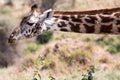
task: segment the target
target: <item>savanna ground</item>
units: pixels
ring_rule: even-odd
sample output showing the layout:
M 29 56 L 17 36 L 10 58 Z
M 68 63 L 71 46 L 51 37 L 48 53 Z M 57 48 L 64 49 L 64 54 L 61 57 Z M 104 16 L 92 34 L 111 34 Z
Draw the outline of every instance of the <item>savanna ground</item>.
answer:
M 81 80 L 83 73 L 84 75 L 92 64 L 95 67 L 94 80 L 120 80 L 120 36 L 118 35 L 110 35 L 80 34 L 76 33 L 56 32 L 48 32 L 43 34 L 39 37 L 25 40 L 21 40 L 15 44 L 9 44 L 7 43 L 7 39 L 11 31 L 14 27 L 18 26 L 19 23 L 21 19 L 24 14 L 28 13 L 29 9 L 28 3 L 25 3 L 27 0 L 25 2 L 22 0 L 20 4 L 19 0 L 13 0 L 16 1 L 14 4 L 19 6 L 15 7 L 6 6 L 2 6 L 0 9 L 0 80 L 31 80 L 33 79 L 34 75 L 39 73 L 41 77 L 41 80 L 53 80 L 50 78 L 54 77 L 57 80 Z M 55 5 L 55 10 L 82 10 L 103 9 L 107 8 L 120 7 L 120 1 L 118 0 L 76 0 L 75 5 L 75 7 L 73 3 L 72 5 L 70 0 L 59 0 Z M 34 76 L 39 78 L 39 75 Z M 24 3 L 25 4 L 21 6 L 20 5 Z

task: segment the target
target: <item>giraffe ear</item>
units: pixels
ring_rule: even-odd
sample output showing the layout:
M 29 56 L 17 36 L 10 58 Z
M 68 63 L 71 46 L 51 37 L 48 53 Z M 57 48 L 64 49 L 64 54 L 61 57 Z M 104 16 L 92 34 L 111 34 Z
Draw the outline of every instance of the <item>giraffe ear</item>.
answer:
M 51 18 L 53 15 L 53 10 L 51 9 L 47 9 L 49 10 L 46 10 L 43 14 L 45 18 L 46 19 Z
M 31 12 L 33 12 L 38 10 L 38 6 L 39 5 L 35 4 L 31 7 Z

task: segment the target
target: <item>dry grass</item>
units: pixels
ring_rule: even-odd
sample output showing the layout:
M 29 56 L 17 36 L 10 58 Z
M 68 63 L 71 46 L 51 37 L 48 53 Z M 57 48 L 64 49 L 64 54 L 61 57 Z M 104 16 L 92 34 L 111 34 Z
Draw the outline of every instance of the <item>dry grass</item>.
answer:
M 78 10 L 82 11 L 87 10 L 91 10 L 102 9 L 111 8 L 120 7 L 119 4 L 120 4 L 119 0 L 74 0 L 76 1 L 75 6 L 75 7 L 72 6 L 71 1 L 67 0 L 61 0 L 60 2 L 59 0 L 57 4 L 56 2 L 56 8 L 54 9 L 59 10 Z
M 84 70 L 88 69 L 88 66 L 93 65 L 96 67 L 95 80 L 119 80 L 120 78 L 119 79 L 120 74 L 118 70 L 120 70 L 120 63 L 117 62 L 120 61 L 120 58 L 115 56 L 116 55 L 111 55 L 111 54 L 101 47 L 97 46 L 93 41 L 95 41 L 92 39 L 96 39 L 102 36 L 103 35 L 83 35 L 72 33 L 67 33 L 55 32 L 54 35 L 53 40 L 47 44 L 41 47 L 38 47 L 42 45 L 33 44 L 29 44 L 30 40 L 26 41 L 29 45 L 28 44 L 26 50 L 27 48 L 26 54 L 20 59 L 22 60 L 17 59 L 16 61 L 16 65 L 6 68 L 0 68 L 0 80 L 31 80 L 36 69 L 36 64 L 40 70 L 39 71 L 42 77 L 42 80 L 49 80 L 48 76 L 51 74 L 58 80 L 80 80 L 81 78 L 82 73 L 83 75 Z M 79 11 L 88 10 L 101 9 L 108 8 L 119 7 L 120 1 L 118 0 L 76 0 L 75 7 L 71 6 L 70 0 L 59 0 L 56 4 L 55 10 L 81 10 Z M 27 5 L 25 12 L 22 8 L 20 11 L 14 11 L 13 14 L 17 15 L 25 13 L 29 10 Z M 45 58 L 45 63 L 41 65 L 39 62 L 39 56 L 44 56 Z M 82 42 L 85 41 L 87 42 Z M 25 44 L 20 44 L 23 45 Z
M 88 69 L 90 65 L 95 65 L 96 69 L 96 73 L 99 73 L 101 75 L 100 73 L 103 72 L 104 74 L 105 75 L 100 77 L 104 78 L 109 72 L 109 69 L 111 72 L 114 68 L 118 67 L 119 70 L 119 65 L 115 62 L 119 60 L 119 57 L 117 60 L 117 57 L 111 55 L 103 49 L 95 45 L 91 45 L 85 42 L 82 42 L 77 39 L 72 40 L 74 39 L 67 38 L 69 39 L 64 39 L 60 40 L 50 43 L 38 50 L 33 54 L 29 54 L 29 56 L 26 56 L 22 61 L 17 64 L 17 70 L 18 74 L 13 73 L 13 71 L 11 71 L 12 75 L 18 76 L 14 80 L 18 79 L 19 80 L 19 78 L 23 80 L 28 80 L 33 77 L 32 76 L 35 69 L 36 71 L 36 64 L 37 66 L 37 70 L 40 71 L 41 77 L 42 75 L 42 80 L 49 80 L 48 76 L 51 74 L 57 78 L 59 80 L 63 79 L 62 80 L 66 78 L 68 80 L 76 79 L 75 80 L 82 78 L 79 76 L 83 74 L 82 72 L 86 71 L 86 69 Z M 40 57 L 41 56 L 42 56 L 45 58 L 43 59 L 44 61 L 42 65 L 39 60 L 41 60 Z M 99 80 L 98 75 L 96 74 L 97 79 L 95 80 Z M 108 78 L 106 76 L 105 80 Z M 5 75 L 7 72 L 3 74 Z M 12 79 L 10 80 L 13 80 L 13 76 Z M 75 78 L 73 77 L 76 76 Z M 64 77 L 63 75 L 64 73 Z M 116 72 L 115 73 L 116 75 Z M 44 78 L 45 77 L 47 78 Z

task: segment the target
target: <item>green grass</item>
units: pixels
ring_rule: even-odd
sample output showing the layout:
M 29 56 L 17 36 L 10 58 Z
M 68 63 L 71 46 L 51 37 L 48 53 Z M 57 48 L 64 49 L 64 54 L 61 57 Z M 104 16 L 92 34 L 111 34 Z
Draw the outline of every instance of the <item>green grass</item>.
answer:
M 4 8 L 0 10 L 0 13 L 4 15 L 11 15 L 12 13 L 12 9 L 9 7 L 4 7 Z
M 34 43 L 30 43 L 28 44 L 27 45 L 27 46 L 25 50 L 26 53 L 33 53 L 42 47 L 40 44 Z

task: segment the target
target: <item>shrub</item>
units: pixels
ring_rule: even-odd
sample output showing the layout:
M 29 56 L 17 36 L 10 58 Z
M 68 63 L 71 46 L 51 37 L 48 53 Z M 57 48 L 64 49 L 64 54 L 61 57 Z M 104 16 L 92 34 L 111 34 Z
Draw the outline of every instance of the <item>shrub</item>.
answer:
M 118 53 L 120 52 L 120 44 L 115 44 L 117 45 L 112 45 L 108 47 L 107 51 L 108 51 L 113 54 Z
M 49 31 L 47 32 L 45 32 L 39 35 L 36 40 L 37 40 L 38 43 L 43 44 L 48 43 L 51 38 L 52 38 L 53 34 L 53 32 Z
M 86 71 L 88 72 L 82 76 L 84 77 L 80 80 L 93 80 L 93 73 L 95 73 L 95 67 L 94 66 L 90 66 L 90 69 Z

